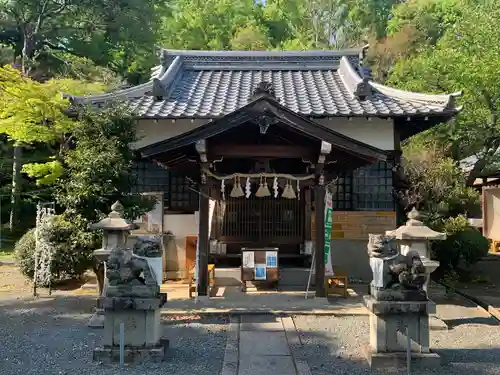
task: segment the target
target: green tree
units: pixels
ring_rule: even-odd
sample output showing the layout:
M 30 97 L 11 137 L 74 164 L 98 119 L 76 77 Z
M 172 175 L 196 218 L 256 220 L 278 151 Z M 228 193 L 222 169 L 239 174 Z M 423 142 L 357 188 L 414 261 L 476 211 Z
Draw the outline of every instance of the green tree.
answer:
M 428 224 L 432 226 L 440 219 L 461 214 L 477 214 L 479 206 L 479 195 L 476 190 L 465 186 L 466 175 L 456 164 L 453 159 L 447 157 L 439 145 L 429 143 L 425 145 L 419 144 L 410 144 L 404 147 L 402 166 L 402 173 L 404 177 L 406 187 L 399 191 L 398 198 L 407 210 L 415 206 L 423 213 Z
M 18 220 L 17 216 L 19 203 L 22 162 L 22 145 L 37 144 L 43 144 L 60 148 L 66 148 L 72 129 L 79 124 L 67 116 L 66 110 L 69 106 L 69 101 L 61 96 L 62 92 L 73 92 L 83 94 L 102 91 L 103 86 L 99 84 L 81 82 L 69 79 L 51 80 L 41 83 L 23 75 L 19 70 L 7 66 L 0 69 L 0 134 L 5 134 L 14 145 L 12 163 L 13 176 L 12 189 L 10 226 L 13 230 Z M 25 166 L 25 170 L 35 177 L 42 178 L 43 183 L 55 180 L 60 172 L 60 164 L 55 158 L 47 163 L 41 163 Z M 56 150 L 54 156 L 59 155 Z
M 387 15 L 386 34 L 382 39 L 380 31 L 371 33 L 369 40 L 371 47 L 369 51 L 369 62 L 373 68 L 375 78 L 380 81 L 385 81 L 396 62 L 407 59 L 417 54 L 420 50 L 436 44 L 448 29 L 452 27 L 460 16 L 462 10 L 463 0 L 410 0 L 394 5 Z
M 457 161 L 472 154 L 477 155 L 478 159 L 467 178 L 467 183 L 471 184 L 480 173 L 497 161 L 500 144 L 500 122 L 498 116 L 500 101 L 500 76 L 498 65 L 500 58 L 500 30 L 498 26 L 500 19 L 500 9 L 497 2 L 488 0 L 476 1 L 463 0 L 462 13 L 453 27 L 449 28 L 435 46 L 429 47 L 409 59 L 398 62 L 389 78 L 389 82 L 404 89 L 426 92 L 451 92 L 463 90 L 462 102 L 464 110 L 454 122 L 436 127 L 425 134 L 440 142 L 452 158 Z
M 60 65 L 63 71 L 67 65 L 64 60 L 56 56 L 56 52 L 63 51 L 75 56 L 86 57 L 98 65 L 109 66 L 116 72 L 125 77 L 132 83 L 137 83 L 149 75 L 149 69 L 154 63 L 154 43 L 157 39 L 157 34 L 160 18 L 166 1 L 146 0 L 82 0 L 78 1 L 68 0 L 0 0 L 0 47 L 11 47 L 13 60 L 20 68 L 22 73 L 40 81 L 46 80 Z M 11 207 L 11 217 L 10 222 L 11 228 L 17 220 L 16 215 L 22 183 L 21 174 L 23 150 L 23 142 L 15 141 L 13 151 Z
M 0 0 L 0 44 L 13 47 L 15 61 L 22 66 L 23 72 L 42 79 L 48 66 L 57 64 L 57 59 L 52 58 L 53 51 L 64 51 L 77 56 L 86 57 L 100 65 L 109 66 L 116 72 L 135 83 L 147 74 L 154 57 L 153 48 L 156 41 L 160 17 L 165 11 L 165 1 L 147 0 L 24 0 Z
M 237 29 L 230 43 L 233 50 L 265 50 L 269 49 L 270 45 L 269 39 L 266 32 L 263 28 L 253 24 L 248 25 Z
M 119 103 L 112 103 L 103 109 L 95 112 L 90 109 L 82 109 L 78 116 L 79 126 L 73 129 L 74 147 L 63 150 L 62 161 L 64 173 L 56 182 L 56 200 L 60 206 L 64 208 L 66 216 L 80 218 L 77 220 L 87 224 L 96 221 L 109 212 L 111 206 L 115 201 L 120 200 L 126 209 L 125 214 L 131 220 L 152 209 L 154 203 L 149 199 L 129 194 L 131 186 L 135 183 L 135 175 L 133 170 L 134 152 L 129 146 L 137 140 L 134 117 L 126 105 Z
M 419 31 L 422 38 L 417 42 L 435 45 L 440 38 L 451 28 L 460 17 L 465 0 L 410 0 L 400 3 L 392 8 L 390 19 L 387 24 L 387 34 L 392 35 L 400 31 L 406 27 L 410 26 Z
M 164 17 L 162 31 L 160 39 L 161 44 L 170 48 L 212 50 L 230 50 L 231 41 L 237 30 L 251 24 L 256 20 L 256 13 L 259 6 L 252 0 L 242 0 L 235 2 L 231 0 L 208 0 L 204 1 L 192 0 L 177 0 L 171 6 L 171 13 Z

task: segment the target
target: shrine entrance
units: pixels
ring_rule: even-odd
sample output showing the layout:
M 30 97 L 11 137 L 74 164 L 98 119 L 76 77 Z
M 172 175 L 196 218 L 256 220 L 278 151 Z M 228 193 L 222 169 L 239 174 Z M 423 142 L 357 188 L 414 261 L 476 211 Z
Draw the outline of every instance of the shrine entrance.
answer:
M 262 197 L 252 195 L 248 198 L 234 198 L 230 197 L 225 200 L 218 200 L 216 204 L 213 229 L 214 233 L 213 238 L 224 244 L 226 249 L 225 254 L 218 255 L 211 255 L 220 263 L 240 267 L 240 250 L 244 247 L 262 247 L 273 246 L 280 249 L 279 254 L 280 265 L 301 267 L 309 264 L 308 259 L 310 255 L 304 254 L 303 245 L 310 237 L 305 235 L 305 214 L 304 193 L 300 191 L 301 199 L 288 199 L 282 197 L 283 189 L 278 188 L 278 198 L 273 195 Z M 259 186 L 254 186 L 252 191 L 257 191 Z M 233 258 L 237 256 L 237 262 Z
M 281 265 L 283 259 L 310 258 L 315 243 L 315 265 L 318 277 L 317 284 L 322 286 L 325 266 L 324 251 L 325 236 L 323 230 L 316 230 L 313 239 L 312 216 L 314 211 L 316 228 L 324 228 L 325 186 L 342 172 L 387 158 L 385 152 L 347 137 L 281 106 L 271 92 L 265 90 L 270 84 L 263 82 L 257 89 L 250 103 L 236 111 L 177 136 L 141 149 L 142 156 L 152 159 L 170 169 L 181 171 L 198 164 L 199 172 L 198 188 L 200 193 L 199 216 L 199 291 L 207 290 L 208 275 L 205 271 L 211 258 L 217 257 L 233 259 L 241 264 L 242 248 L 276 248 Z

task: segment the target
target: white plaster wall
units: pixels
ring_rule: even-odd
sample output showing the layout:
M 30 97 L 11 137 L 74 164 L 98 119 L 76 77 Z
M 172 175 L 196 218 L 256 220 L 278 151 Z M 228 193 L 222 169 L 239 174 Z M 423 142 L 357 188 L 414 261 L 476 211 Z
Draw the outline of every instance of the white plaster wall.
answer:
M 164 217 L 164 231 L 170 231 L 176 236 L 181 237 L 192 236 L 196 236 L 198 232 L 194 214 L 166 214 Z
M 383 150 L 394 150 L 394 130 L 392 120 L 379 119 L 374 117 L 369 121 L 366 117 L 358 118 L 354 117 L 349 120 L 346 118 L 333 118 L 313 119 L 335 131 L 352 138 Z M 178 135 L 198 127 L 208 122 L 208 119 L 185 119 L 173 120 L 169 119 L 161 120 L 152 120 L 142 119 L 137 122 L 136 128 L 139 140 L 131 146 L 138 148 L 153 144 Z
M 194 214 L 166 214 L 164 217 L 164 232 L 171 231 L 174 236 L 166 246 L 166 259 L 165 263 L 166 269 L 166 279 L 183 278 L 187 277 L 187 271 L 185 267 L 186 261 L 186 236 L 197 236 L 197 227 Z
M 136 149 L 159 142 L 191 130 L 202 125 L 209 120 L 203 119 L 196 119 L 188 120 L 190 119 L 169 120 L 150 120 L 142 119 L 137 121 L 136 126 L 136 130 L 139 140 L 132 145 L 131 146 Z
M 376 118 L 371 118 L 370 122 L 367 118 L 364 117 L 360 118 L 352 118 L 349 120 L 346 118 L 332 118 L 314 119 L 319 123 L 337 132 L 359 141 L 383 150 L 394 150 L 394 129 L 392 120 L 388 120 Z

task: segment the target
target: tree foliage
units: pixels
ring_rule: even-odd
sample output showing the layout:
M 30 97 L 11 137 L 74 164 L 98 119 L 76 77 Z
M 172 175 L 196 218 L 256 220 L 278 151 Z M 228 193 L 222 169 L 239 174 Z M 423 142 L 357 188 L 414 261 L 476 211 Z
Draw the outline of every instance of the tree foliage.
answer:
M 171 3 L 170 11 L 163 20 L 162 44 L 170 48 L 189 49 L 226 50 L 235 48 L 258 49 L 265 47 L 269 49 L 321 49 L 349 47 L 362 44 L 372 34 L 382 37 L 385 33 L 390 9 L 397 1 L 391 0 L 265 0 L 265 6 L 252 0 L 246 0 L 235 2 L 228 0 L 209 0 L 202 2 L 195 0 L 178 0 Z M 245 38 L 246 42 L 234 44 L 235 38 Z M 252 36 L 258 43 L 250 43 Z
M 459 215 L 455 217 L 442 219 L 434 224 L 434 229 L 448 234 L 446 240 L 433 242 L 432 247 L 432 253 L 440 262 L 440 269 L 448 271 L 459 271 L 476 263 L 488 254 L 489 246 L 489 241 L 475 228 L 471 227 L 465 215 Z
M 70 105 L 69 100 L 62 95 L 63 92 L 72 92 L 83 95 L 103 91 L 103 84 L 91 83 L 69 79 L 54 79 L 41 83 L 23 75 L 19 70 L 6 65 L 4 68 L 0 68 L 0 134 L 6 134 L 9 140 L 18 144 L 31 145 L 44 144 L 55 148 L 52 160 L 42 163 L 24 164 L 24 171 L 33 177 L 38 178 L 40 183 L 51 183 L 60 175 L 61 167 L 57 158 L 59 154 L 58 150 L 67 147 L 73 130 L 80 124 L 68 115 L 67 110 Z
M 59 141 L 72 131 L 76 123 L 66 112 L 70 105 L 69 100 L 62 95 L 63 92 L 70 92 L 83 95 L 103 91 L 103 85 L 67 79 L 51 80 L 44 83 L 40 83 L 22 75 L 20 71 L 9 66 L 4 67 L 0 69 L 0 132 L 8 135 L 12 140 L 23 143 L 50 142 Z
M 500 19 L 500 9 L 497 2 L 485 0 L 479 2 L 466 0 L 461 3 L 461 14 L 454 25 L 449 27 L 434 47 L 423 49 L 418 54 L 397 63 L 389 79 L 390 83 L 406 89 L 424 92 L 451 92 L 463 90 L 462 102 L 464 109 L 455 122 L 435 128 L 426 135 L 440 142 L 454 160 L 459 160 L 474 153 L 479 158 L 466 182 L 471 183 L 479 173 L 497 160 L 500 143 L 500 125 L 498 114 L 500 103 L 500 72 L 498 66 L 500 59 L 500 30 L 498 26 Z
M 407 186 L 399 192 L 399 198 L 406 208 L 416 207 L 425 215 L 428 225 L 434 225 L 436 221 L 446 217 L 462 214 L 476 214 L 479 207 L 479 195 L 477 191 L 465 185 L 466 178 L 465 174 L 456 164 L 453 159 L 445 156 L 441 149 L 432 144 L 418 147 L 407 146 L 404 151 L 402 166 Z
M 76 56 L 86 57 L 100 65 L 108 65 L 116 72 L 128 78 L 132 81 L 136 81 L 147 72 L 152 62 L 154 44 L 157 39 L 159 17 L 165 9 L 165 1 L 145 0 L 0 0 L 0 44 L 12 46 L 15 60 L 27 68 L 22 71 L 37 70 L 31 74 L 43 75 L 46 66 L 59 63 L 52 55 L 56 51 L 64 51 Z
M 64 173 L 56 182 L 56 199 L 59 205 L 65 208 L 67 215 L 78 215 L 88 223 L 94 222 L 101 218 L 101 214 L 107 214 L 115 201 L 120 200 L 125 207 L 127 217 L 133 219 L 153 208 L 151 200 L 130 194 L 130 187 L 134 185 L 136 177 L 132 168 L 135 157 L 134 153 L 130 146 L 136 139 L 135 124 L 131 112 L 123 105 L 119 103 L 113 103 L 98 112 L 87 109 L 83 109 L 79 116 L 80 125 L 73 130 L 75 146 L 64 151 L 62 157 L 62 163 L 64 167 Z

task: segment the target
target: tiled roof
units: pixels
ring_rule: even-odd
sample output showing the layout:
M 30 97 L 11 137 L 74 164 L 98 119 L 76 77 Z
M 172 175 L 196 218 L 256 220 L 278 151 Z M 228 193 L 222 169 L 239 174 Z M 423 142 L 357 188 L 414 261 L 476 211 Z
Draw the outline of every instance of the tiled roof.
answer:
M 164 50 L 161 65 L 153 69 L 152 78 L 148 83 L 114 93 L 86 98 L 78 97 L 72 98 L 75 103 L 87 103 L 98 104 L 114 98 L 126 99 L 139 117 L 164 118 L 216 118 L 232 112 L 249 103 L 253 91 L 260 82 L 266 81 L 272 84 L 276 98 L 282 105 L 302 115 L 311 117 L 338 116 L 379 116 L 384 117 L 399 116 L 455 114 L 459 109 L 455 105 L 455 95 L 427 95 L 396 90 L 373 82 L 362 66 L 362 50 L 291 52 L 234 52 L 178 51 Z

